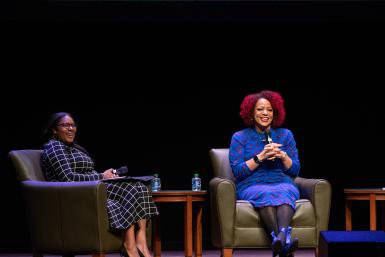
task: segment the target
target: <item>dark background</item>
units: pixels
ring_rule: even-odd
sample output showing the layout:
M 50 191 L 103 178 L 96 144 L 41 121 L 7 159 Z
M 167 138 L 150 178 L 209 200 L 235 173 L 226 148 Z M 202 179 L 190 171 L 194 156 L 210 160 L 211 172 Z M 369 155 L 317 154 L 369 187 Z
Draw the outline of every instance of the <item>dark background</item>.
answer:
M 14 149 L 33 149 L 42 147 L 41 131 L 50 114 L 61 110 L 73 113 L 79 124 L 77 140 L 92 153 L 98 170 L 126 165 L 133 174 L 144 175 L 159 172 L 164 190 L 190 188 L 192 173 L 199 172 L 202 178 L 203 189 L 207 189 L 212 175 L 208 153 L 210 148 L 228 148 L 232 133 L 243 128 L 239 113 L 239 105 L 245 95 L 264 89 L 280 90 L 286 101 L 287 118 L 283 126 L 292 130 L 296 140 L 302 166 L 301 176 L 309 178 L 325 178 L 332 184 L 333 192 L 329 230 L 344 230 L 344 210 L 343 187 L 385 187 L 382 157 L 384 153 L 383 108 L 381 88 L 384 84 L 384 33 L 384 3 L 367 1 L 343 2 L 280 1 L 276 2 L 177 2 L 30 2 L 2 3 L 1 14 L 1 110 L 0 173 L 3 181 L 0 191 L 2 198 L 0 252 L 18 252 L 29 251 L 28 230 L 18 183 L 6 153 Z M 182 206 L 161 209 L 167 228 L 163 228 L 164 248 L 183 248 L 183 235 Z M 369 205 L 364 203 L 353 203 L 353 229 L 369 230 Z M 210 241 L 210 210 L 207 202 L 204 212 L 203 248 L 212 248 Z

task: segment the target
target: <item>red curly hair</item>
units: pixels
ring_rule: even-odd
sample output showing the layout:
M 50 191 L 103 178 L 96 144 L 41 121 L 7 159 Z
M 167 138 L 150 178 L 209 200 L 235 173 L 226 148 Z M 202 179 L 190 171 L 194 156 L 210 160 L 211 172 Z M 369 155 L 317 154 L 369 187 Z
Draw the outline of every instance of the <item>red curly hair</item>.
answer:
M 244 98 L 242 102 L 240 107 L 241 111 L 240 110 L 240 115 L 243 120 L 244 124 L 250 127 L 255 125 L 254 116 L 254 109 L 256 104 L 259 99 L 263 98 L 268 100 L 272 106 L 273 110 L 273 120 L 271 124 L 272 127 L 278 127 L 282 125 L 285 119 L 285 115 L 284 100 L 280 93 L 268 90 L 264 90 L 260 92 L 248 95 Z

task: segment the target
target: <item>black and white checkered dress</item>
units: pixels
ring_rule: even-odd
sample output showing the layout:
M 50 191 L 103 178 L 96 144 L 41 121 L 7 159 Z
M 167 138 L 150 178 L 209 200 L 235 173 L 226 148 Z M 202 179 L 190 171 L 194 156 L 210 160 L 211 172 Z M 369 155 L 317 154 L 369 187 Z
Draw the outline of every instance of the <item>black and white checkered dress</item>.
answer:
M 127 229 L 141 219 L 150 219 L 153 215 L 158 215 L 158 211 L 146 186 L 140 182 L 116 182 L 110 183 L 106 182 L 107 192 L 107 209 L 110 227 L 113 229 L 123 230 Z M 51 140 L 43 146 L 42 164 L 46 179 L 49 181 L 60 181 L 64 182 L 71 181 L 89 181 L 103 179 L 102 175 L 94 170 L 94 162 L 86 153 L 72 146 L 69 146 L 58 140 Z

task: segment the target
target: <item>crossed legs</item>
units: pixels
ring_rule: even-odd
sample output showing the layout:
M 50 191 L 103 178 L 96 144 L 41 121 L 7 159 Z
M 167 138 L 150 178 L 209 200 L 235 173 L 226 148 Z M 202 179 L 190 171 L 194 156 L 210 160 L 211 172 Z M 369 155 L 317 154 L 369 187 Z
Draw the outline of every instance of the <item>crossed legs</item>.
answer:
M 285 231 L 289 226 L 291 221 L 294 214 L 294 211 L 289 205 L 286 204 L 278 206 L 270 206 L 264 207 L 259 209 L 259 213 L 261 217 L 264 226 L 269 236 L 273 232 L 280 242 L 281 246 L 285 246 L 286 239 L 286 235 Z M 272 248 L 276 247 L 276 242 L 273 242 Z
M 273 230 L 276 236 L 277 235 L 284 241 L 285 237 L 284 233 L 280 233 L 281 229 L 283 228 L 287 228 L 290 224 L 291 221 L 294 214 L 294 211 L 289 205 L 285 204 L 284 205 L 276 206 L 269 206 L 258 209 L 263 223 L 269 235 Z

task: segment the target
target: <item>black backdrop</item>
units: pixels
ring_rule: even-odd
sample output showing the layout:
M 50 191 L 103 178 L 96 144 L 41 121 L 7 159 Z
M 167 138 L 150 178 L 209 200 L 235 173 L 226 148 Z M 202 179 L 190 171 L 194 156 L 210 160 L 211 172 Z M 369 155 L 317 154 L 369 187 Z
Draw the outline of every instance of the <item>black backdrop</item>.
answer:
M 378 92 L 383 84 L 383 41 L 380 32 L 384 25 L 382 4 L 370 2 L 338 3 L 297 3 L 293 6 L 284 2 L 272 4 L 225 4 L 218 1 L 217 5 L 175 3 L 131 6 L 127 5 L 85 8 L 64 7 L 20 8 L 10 5 L 2 13 L 1 26 L 3 30 L 2 67 L 0 170 L 3 182 L 0 191 L 2 198 L 0 251 L 29 251 L 28 231 L 18 184 L 6 154 L 11 149 L 41 148 L 41 131 L 50 114 L 59 111 L 66 111 L 74 114 L 79 124 L 78 139 L 94 156 L 98 170 L 127 165 L 133 174 L 148 174 L 159 172 L 164 189 L 189 188 L 192 174 L 199 171 L 203 181 L 203 188 L 207 189 L 212 174 L 208 154 L 210 148 L 228 147 L 232 133 L 243 128 L 239 115 L 239 105 L 245 95 L 263 89 L 279 90 L 286 100 L 287 116 L 284 126 L 292 130 L 296 139 L 302 165 L 301 177 L 324 178 L 331 182 L 333 189 L 330 230 L 344 230 L 343 187 L 383 187 L 385 183 L 381 159 L 384 136 L 381 123 L 383 119 L 382 95 Z M 163 208 L 165 224 L 177 223 L 163 230 L 163 236 L 167 242 L 163 247 L 183 249 L 181 215 L 171 215 L 170 208 Z M 204 248 L 210 248 L 210 210 L 207 202 L 204 213 Z M 368 229 L 368 210 L 359 215 L 354 211 L 354 229 Z M 356 203 L 353 208 L 370 208 L 364 203 Z M 182 213 L 183 209 L 175 206 L 174 211 Z

